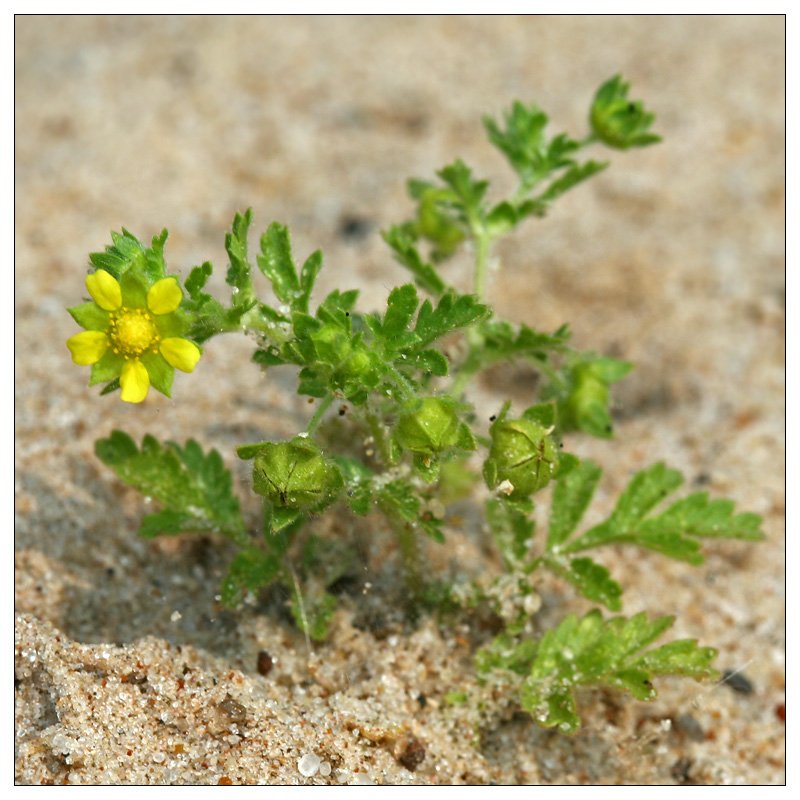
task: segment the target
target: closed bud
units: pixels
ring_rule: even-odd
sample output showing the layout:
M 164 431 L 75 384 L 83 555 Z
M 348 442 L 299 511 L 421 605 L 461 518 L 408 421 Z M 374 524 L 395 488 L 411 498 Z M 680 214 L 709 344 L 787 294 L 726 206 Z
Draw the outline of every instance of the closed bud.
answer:
M 393 432 L 394 443 L 403 450 L 430 457 L 438 454 L 447 448 L 459 445 L 461 424 L 459 420 L 458 411 L 462 406 L 449 397 L 429 397 L 421 400 L 411 401 L 406 407 L 406 411 L 401 415 Z
M 609 147 L 623 150 L 633 147 L 640 147 L 659 142 L 661 137 L 648 131 L 655 118 L 654 114 L 647 112 L 641 102 L 627 100 L 627 94 L 629 85 L 622 80 L 621 76 L 617 75 L 602 86 L 596 94 L 590 113 L 590 121 L 593 133 Z
M 490 489 L 501 487 L 506 495 L 516 498 L 527 497 L 545 487 L 558 472 L 558 450 L 547 429 L 539 423 L 526 419 L 507 420 L 502 418 L 493 424 L 490 430 L 492 441 L 489 456 L 484 464 L 484 476 Z
M 339 467 L 333 462 L 325 458 L 313 442 L 302 437 L 297 437 L 287 442 L 267 442 L 258 446 L 253 469 L 253 490 L 264 497 L 275 507 L 300 510 L 324 505 L 332 501 L 343 487 L 344 481 Z

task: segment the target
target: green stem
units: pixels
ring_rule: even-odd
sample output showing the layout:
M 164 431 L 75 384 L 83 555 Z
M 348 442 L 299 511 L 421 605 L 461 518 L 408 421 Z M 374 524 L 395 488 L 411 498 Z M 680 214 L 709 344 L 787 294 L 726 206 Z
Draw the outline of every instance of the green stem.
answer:
M 325 413 L 330 406 L 334 399 L 334 395 L 329 393 L 322 401 L 307 425 L 305 431 L 309 435 L 313 434 L 320 423 Z
M 402 563 L 407 594 L 407 602 L 409 609 L 413 614 L 420 599 L 422 583 L 419 571 L 418 544 L 415 527 L 401 518 L 390 504 L 379 501 L 379 507 L 396 534 Z
M 388 431 L 379 416 L 374 411 L 368 410 L 365 415 L 366 420 L 372 437 L 378 450 L 382 462 L 388 467 L 391 463 L 391 457 Z
M 489 236 L 483 231 L 475 231 L 476 251 L 474 281 L 474 294 L 479 302 L 485 302 L 487 277 L 489 258 L 489 252 L 491 241 Z

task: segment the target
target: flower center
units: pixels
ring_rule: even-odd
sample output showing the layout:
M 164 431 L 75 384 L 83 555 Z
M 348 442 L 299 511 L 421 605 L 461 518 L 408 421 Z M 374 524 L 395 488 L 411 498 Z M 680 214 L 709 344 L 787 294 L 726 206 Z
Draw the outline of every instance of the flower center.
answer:
M 149 347 L 158 341 L 159 337 L 154 323 L 149 313 L 142 309 L 128 309 L 124 307 L 110 316 L 110 325 L 108 333 L 113 343 L 115 354 L 120 352 L 127 358 L 133 357 L 137 358 Z

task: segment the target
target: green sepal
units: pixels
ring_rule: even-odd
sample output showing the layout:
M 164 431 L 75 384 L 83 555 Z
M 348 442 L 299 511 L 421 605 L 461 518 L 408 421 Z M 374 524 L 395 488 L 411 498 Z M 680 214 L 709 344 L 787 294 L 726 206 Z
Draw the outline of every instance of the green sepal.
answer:
M 152 386 L 167 397 L 171 397 L 171 389 L 174 377 L 175 369 L 167 363 L 165 359 L 160 354 L 156 354 L 151 351 L 147 351 L 140 358 L 141 363 L 146 369 Z
M 392 432 L 392 439 L 399 448 L 430 458 L 452 447 L 458 446 L 461 441 L 474 446 L 474 440 L 462 431 L 458 413 L 466 407 L 447 396 L 437 397 L 418 398 L 406 404 Z
M 122 297 L 122 307 L 139 308 L 143 309 L 147 308 L 147 297 L 149 289 L 152 285 L 138 269 L 129 269 L 119 279 Z
M 305 512 L 299 509 L 277 506 L 270 506 L 269 514 L 265 514 L 265 529 L 274 534 L 283 530 L 298 520 Z
M 100 392 L 100 396 L 104 396 L 120 389 L 121 387 L 119 377 L 114 380 L 109 382 Z
M 126 358 L 120 353 L 114 353 L 113 347 L 109 347 L 99 361 L 92 365 L 89 382 L 89 386 L 93 386 L 99 383 L 106 383 L 119 377 Z
M 86 330 L 95 331 L 105 331 L 109 324 L 110 313 L 102 309 L 93 302 L 86 302 L 86 303 L 67 309 L 68 312 L 79 325 Z
M 477 449 L 477 443 L 474 435 L 469 426 L 465 423 L 460 423 L 457 432 L 457 438 L 455 443 L 455 447 L 461 450 L 468 451 L 473 451 Z
M 521 413 L 523 418 L 537 423 L 545 429 L 552 429 L 556 423 L 556 408 L 554 403 L 551 402 L 534 405 L 526 409 Z
M 429 483 L 434 483 L 438 478 L 441 464 L 437 456 L 426 456 L 415 452 L 412 460 L 414 471 L 424 480 Z

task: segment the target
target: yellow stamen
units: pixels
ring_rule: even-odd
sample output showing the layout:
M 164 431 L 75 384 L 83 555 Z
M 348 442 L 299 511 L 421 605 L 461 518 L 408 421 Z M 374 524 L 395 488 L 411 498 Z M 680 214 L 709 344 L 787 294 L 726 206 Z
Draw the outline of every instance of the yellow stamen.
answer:
M 115 351 L 121 351 L 127 358 L 131 356 L 137 357 L 159 340 L 158 334 L 154 324 L 149 316 L 141 309 L 128 310 L 124 307 L 111 322 L 111 328 L 109 334 L 115 346 Z

